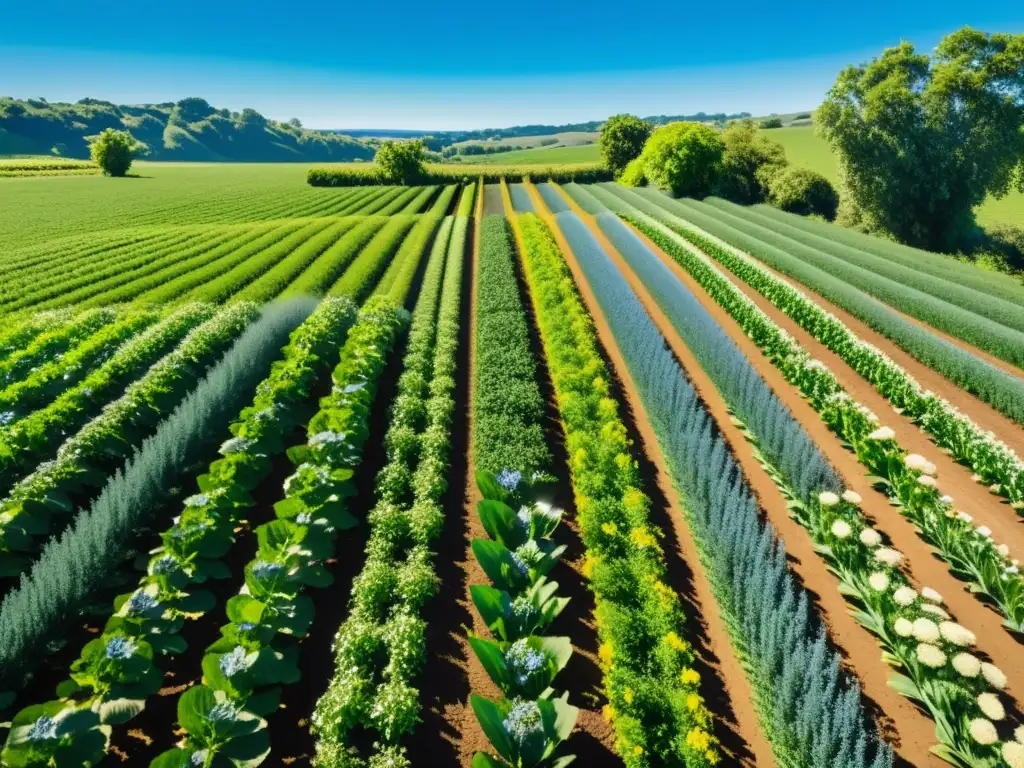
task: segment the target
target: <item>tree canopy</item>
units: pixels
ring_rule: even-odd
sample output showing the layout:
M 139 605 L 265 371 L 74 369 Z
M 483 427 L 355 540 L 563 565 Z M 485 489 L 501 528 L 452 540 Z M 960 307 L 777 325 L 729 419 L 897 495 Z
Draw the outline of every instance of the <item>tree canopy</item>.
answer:
M 710 193 L 719 174 L 724 150 L 724 145 L 720 135 L 712 126 L 691 122 L 678 122 L 662 126 L 653 132 L 647 142 L 640 159 L 645 179 L 656 186 L 669 189 L 677 196 L 704 197 Z
M 934 250 L 952 251 L 970 248 L 977 229 L 972 210 L 988 196 L 1001 197 L 1014 187 L 1024 192 L 1024 35 L 988 34 L 966 27 L 943 38 L 932 57 L 917 52 L 909 42 L 890 48 L 869 63 L 843 69 L 815 117 L 818 130 L 831 143 L 839 158 L 842 195 L 841 221 L 888 233 L 904 242 Z
M 132 163 L 137 152 L 145 147 L 138 143 L 129 132 L 116 130 L 108 128 L 96 137 L 90 145 L 92 159 L 102 170 L 104 174 L 115 177 L 122 177 L 126 175 Z
M 608 118 L 601 131 L 599 142 L 600 152 L 605 165 L 617 175 L 621 174 L 628 164 L 640 155 L 653 127 L 651 123 L 629 114 L 619 114 Z
M 403 142 L 387 141 L 382 143 L 378 149 L 375 158 L 379 174 L 386 180 L 392 183 L 409 185 L 424 177 L 424 146 L 419 140 Z
M 746 205 L 762 202 L 767 198 L 770 178 L 788 164 L 783 147 L 760 132 L 751 120 L 730 123 L 721 134 L 724 149 L 720 174 L 715 185 L 715 194 L 737 203 Z

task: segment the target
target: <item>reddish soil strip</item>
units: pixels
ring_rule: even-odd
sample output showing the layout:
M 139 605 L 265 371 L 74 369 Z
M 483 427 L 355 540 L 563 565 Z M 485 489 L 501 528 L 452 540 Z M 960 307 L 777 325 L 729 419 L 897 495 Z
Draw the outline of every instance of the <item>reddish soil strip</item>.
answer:
M 556 221 L 544 204 L 536 203 L 550 227 L 564 255 L 586 306 L 593 320 L 598 337 L 620 380 L 647 457 L 656 469 L 658 490 L 670 506 L 670 518 L 673 524 L 665 543 L 675 541 L 677 550 L 666 554 L 685 563 L 692 578 L 692 592 L 688 602 L 697 610 L 688 612 L 688 621 L 701 624 L 701 631 L 717 659 L 704 659 L 722 682 L 725 697 L 731 707 L 734 734 L 740 743 L 729 756 L 734 764 L 768 766 L 775 765 L 774 754 L 760 727 L 753 705 L 753 695 L 742 667 L 732 650 L 731 643 L 689 530 L 665 461 L 659 449 L 656 435 L 650 423 L 619 347 L 575 256 Z M 728 746 L 728 741 L 723 738 L 723 745 Z
M 860 681 L 863 695 L 877 722 L 880 733 L 892 744 L 899 757 L 915 766 L 936 766 L 944 764 L 928 750 L 934 743 L 934 723 L 909 700 L 887 685 L 888 671 L 880 656 L 880 650 L 874 637 L 854 621 L 844 600 L 836 588 L 815 592 L 809 585 L 835 584 L 835 579 L 814 551 L 813 545 L 803 528 L 789 517 L 784 499 L 754 454 L 754 447 L 745 437 L 741 428 L 733 423 L 728 407 L 709 378 L 646 289 L 601 231 L 594 217 L 581 213 L 580 217 L 598 239 L 632 288 L 667 341 L 730 447 L 767 518 L 785 541 L 790 567 L 807 591 L 828 628 L 831 641 L 843 657 L 845 670 Z
M 775 366 L 769 363 L 757 366 L 759 373 L 798 421 L 843 479 L 845 485 L 863 496 L 862 511 L 907 557 L 906 563 L 918 587 L 930 586 L 941 592 L 956 620 L 976 633 L 979 639 L 979 648 L 1006 672 L 1012 683 L 1024 677 L 1024 657 L 1016 640 L 1002 629 L 1002 616 L 964 590 L 963 584 L 951 575 L 947 566 L 917 534 L 913 524 L 891 507 L 885 494 L 871 486 L 862 467 L 852 452 L 844 448 L 841 440 L 831 432 L 795 386 L 789 384 Z M 759 349 L 744 333 L 736 321 L 721 308 L 685 270 L 639 231 L 634 229 L 651 251 L 661 259 L 694 295 L 749 359 L 756 364 L 764 357 Z
M 993 530 L 993 539 L 998 543 L 1006 543 L 1011 549 L 1011 557 L 1024 556 L 1024 519 L 1003 499 L 991 493 L 983 486 L 973 481 L 971 469 L 953 459 L 946 450 L 938 446 L 909 417 L 895 412 L 886 398 L 844 361 L 738 277 L 723 268 L 719 268 L 720 272 L 729 279 L 770 318 L 794 337 L 813 357 L 824 363 L 853 398 L 879 415 L 883 423 L 893 427 L 897 433 L 897 439 L 908 451 L 922 455 L 934 463 L 938 469 L 939 487 L 954 498 L 958 508 L 970 513 L 978 525 L 986 525 Z

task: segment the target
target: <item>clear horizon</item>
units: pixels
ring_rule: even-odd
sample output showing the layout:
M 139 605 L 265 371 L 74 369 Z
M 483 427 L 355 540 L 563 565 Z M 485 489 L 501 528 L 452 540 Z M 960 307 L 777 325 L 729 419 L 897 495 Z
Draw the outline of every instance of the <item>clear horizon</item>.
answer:
M 420 14 L 421 6 L 389 5 L 386 19 L 370 8 L 304 7 L 302 13 L 285 14 L 265 0 L 221 2 L 211 9 L 195 0 L 180 2 L 173 19 L 146 8 L 131 10 L 141 16 L 130 35 L 106 37 L 103 8 L 42 1 L 42 7 L 5 9 L 7 35 L 0 39 L 0 95 L 72 102 L 87 96 L 122 104 L 168 102 L 195 95 L 237 112 L 248 106 L 275 120 L 300 119 L 306 127 L 323 129 L 468 130 L 530 124 L 562 124 L 601 120 L 619 111 L 645 115 L 748 111 L 756 115 L 814 109 L 843 66 L 862 62 L 904 39 L 929 52 L 943 35 L 968 23 L 987 32 L 1024 30 L 1024 9 L 1002 0 L 966 12 L 952 2 L 912 0 L 898 6 L 878 0 L 865 0 L 855 16 L 807 2 L 767 11 L 763 6 L 743 0 L 726 7 L 686 8 L 659 2 L 646 5 L 642 15 L 622 15 L 620 7 L 602 2 L 571 10 L 526 1 L 507 13 L 456 2 L 440 14 Z M 651 37 L 651 29 L 672 30 L 661 40 Z M 41 11 L 54 23 L 34 24 Z

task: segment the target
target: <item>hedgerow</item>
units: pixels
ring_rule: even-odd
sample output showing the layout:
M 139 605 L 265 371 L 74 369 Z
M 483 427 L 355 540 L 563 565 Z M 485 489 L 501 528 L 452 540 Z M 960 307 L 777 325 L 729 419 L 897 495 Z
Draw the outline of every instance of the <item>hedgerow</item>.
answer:
M 428 167 L 420 182 L 429 184 L 466 183 L 467 174 L 482 178 L 485 183 L 498 183 L 501 179 L 520 180 L 527 178 L 564 182 L 593 183 L 613 180 L 613 172 L 599 164 L 579 164 L 547 167 L 531 166 L 488 166 L 485 170 L 475 167 L 471 170 L 454 167 Z M 310 168 L 307 174 L 307 183 L 312 186 L 329 187 L 359 186 L 392 183 L 381 178 L 372 165 L 364 168 Z
M 582 540 L 586 548 L 584 571 L 595 597 L 604 687 L 609 703 L 604 713 L 616 731 L 616 748 L 625 765 L 639 768 L 660 760 L 663 765 L 714 765 L 720 760 L 710 714 L 700 694 L 700 674 L 693 669 L 695 651 L 687 641 L 684 615 L 677 593 L 664 583 L 666 572 L 657 529 L 649 519 L 650 500 L 642 490 L 637 467 L 616 402 L 610 395 L 610 374 L 599 353 L 596 333 L 558 246 L 545 224 L 532 214 L 518 217 L 525 245 L 522 260 L 562 420 Z
M 51 540 L 18 588 L 8 594 L 0 607 L 0 685 L 18 688 L 32 668 L 32 661 L 43 656 L 49 647 L 48 638 L 58 637 L 97 590 L 132 551 L 135 532 L 169 503 L 177 486 L 194 463 L 200 460 L 265 374 L 286 336 L 313 310 L 312 302 L 295 300 L 287 304 L 273 305 L 241 336 L 211 371 L 131 457 L 123 470 L 112 477 L 89 508 L 79 513 L 72 527 L 58 539 Z
M 574 214 L 562 213 L 557 220 L 576 255 L 616 339 L 658 438 L 673 478 L 682 497 L 684 510 L 729 633 L 746 664 L 761 722 L 779 762 L 798 764 L 864 765 L 879 768 L 892 765 L 892 752 L 866 729 L 859 687 L 841 672 L 839 656 L 830 650 L 824 628 L 812 611 L 806 591 L 797 584 L 786 563 L 785 551 L 773 528 L 760 520 L 757 503 L 730 450 L 656 327 L 617 269 Z

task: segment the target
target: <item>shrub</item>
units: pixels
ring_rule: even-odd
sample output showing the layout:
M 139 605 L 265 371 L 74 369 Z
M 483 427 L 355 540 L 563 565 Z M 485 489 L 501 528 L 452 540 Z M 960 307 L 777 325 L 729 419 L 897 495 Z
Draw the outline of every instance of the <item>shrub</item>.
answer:
M 674 195 L 702 197 L 708 195 L 719 174 L 725 147 L 717 131 L 708 125 L 691 122 L 677 122 L 660 127 L 652 134 L 645 147 L 642 155 L 644 172 L 649 182 L 672 191 Z
M 830 221 L 835 219 L 839 203 L 839 196 L 832 184 L 822 175 L 812 170 L 804 168 L 788 167 L 770 176 L 768 193 L 770 202 L 783 210 L 803 215 L 821 215 Z
M 105 175 L 116 177 L 122 177 L 126 175 L 134 159 L 136 153 L 143 148 L 128 131 L 118 131 L 108 127 L 91 142 L 90 147 L 92 159 L 103 171 Z
M 627 114 L 620 114 L 610 117 L 605 123 L 600 134 L 599 147 L 605 165 L 617 174 L 625 170 L 631 162 L 640 156 L 651 133 L 652 127 L 650 123 L 635 116 Z
M 716 194 L 737 203 L 752 204 L 766 200 L 771 177 L 788 164 L 783 147 L 760 133 L 751 121 L 740 121 L 731 124 L 722 132 L 721 137 L 725 148 L 722 161 L 722 172 L 715 186 Z
M 781 118 L 775 117 L 773 118 L 769 118 L 760 122 L 759 127 L 762 129 L 767 129 L 782 128 L 782 123 Z
M 379 148 L 375 157 L 378 175 L 388 183 L 411 185 L 423 178 L 425 171 L 423 164 L 424 158 L 424 148 L 421 142 L 417 141 L 405 142 L 395 142 L 389 141 L 383 143 Z
M 624 170 L 619 178 L 620 183 L 626 186 L 635 187 L 647 186 L 647 179 L 644 170 L 643 159 L 638 157 L 629 163 Z

